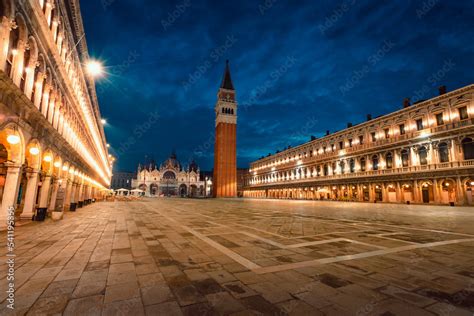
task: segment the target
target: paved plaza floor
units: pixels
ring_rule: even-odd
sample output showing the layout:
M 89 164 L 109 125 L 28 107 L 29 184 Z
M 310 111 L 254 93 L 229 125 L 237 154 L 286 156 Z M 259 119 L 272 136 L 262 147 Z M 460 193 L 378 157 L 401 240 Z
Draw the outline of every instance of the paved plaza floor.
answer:
M 48 315 L 263 315 L 474 315 L 474 208 L 273 200 L 239 200 L 145 199 L 137 202 L 105 202 L 97 203 L 67 214 L 62 221 L 34 223 L 16 228 L 15 299 L 15 314 Z M 6 314 L 6 279 L 1 279 L 0 314 Z M 7 272 L 6 260 L 2 260 L 0 267 L 3 277 Z M 4 231 L 0 235 L 5 245 L 6 235 Z M 6 257 L 6 249 L 1 249 L 2 258 Z

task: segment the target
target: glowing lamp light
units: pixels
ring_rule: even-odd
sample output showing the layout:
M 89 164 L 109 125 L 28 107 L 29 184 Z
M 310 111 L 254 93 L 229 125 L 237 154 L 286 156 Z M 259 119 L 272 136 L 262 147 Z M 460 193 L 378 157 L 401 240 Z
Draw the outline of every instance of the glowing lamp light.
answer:
M 62 170 L 65 171 L 69 170 L 68 169 L 68 167 L 67 166 L 63 166 Z
M 52 157 L 49 155 L 47 155 L 42 159 L 46 162 L 51 162 L 52 161 Z
M 108 122 L 104 119 L 101 119 L 101 123 L 104 125 Z
M 86 69 L 89 75 L 95 77 L 99 76 L 103 74 L 103 66 L 97 61 L 89 61 L 86 66 Z
M 17 49 L 13 49 L 11 52 L 13 56 L 16 56 L 18 54 L 18 50 Z
M 57 160 L 54 164 L 54 167 L 58 168 L 59 166 L 60 168 L 61 163 L 58 161 Z
M 422 131 L 419 137 L 420 138 L 427 138 L 432 135 L 431 134 L 429 131 Z
M 106 144 L 107 148 L 111 147 L 110 146 L 110 144 Z
M 35 156 L 39 154 L 40 151 L 39 150 L 37 147 L 31 147 L 29 150 L 29 151 L 31 155 L 35 155 Z
M 16 144 L 20 143 L 20 137 L 18 135 L 12 134 L 7 136 L 7 142 L 12 145 L 16 145 Z

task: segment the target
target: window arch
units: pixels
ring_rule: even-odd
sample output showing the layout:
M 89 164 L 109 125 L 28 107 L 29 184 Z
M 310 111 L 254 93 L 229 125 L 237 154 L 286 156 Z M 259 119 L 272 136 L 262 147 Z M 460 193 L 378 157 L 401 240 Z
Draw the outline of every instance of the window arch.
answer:
M 427 155 L 427 151 L 426 147 L 423 146 L 418 149 L 418 153 L 420 165 L 426 165 L 428 164 Z
M 8 76 L 12 77 L 13 73 L 13 69 L 14 57 L 15 57 L 17 53 L 18 45 L 20 38 L 20 32 L 19 28 L 15 28 L 10 31 L 9 41 L 8 48 L 7 58 L 5 67 L 5 71 Z
M 12 1 L 13 0 L 0 0 L 0 17 L 6 16 L 4 17 L 11 18 L 13 15 L 14 11 L 14 7 Z
M 386 161 L 386 168 L 388 169 L 392 169 L 393 167 L 393 156 L 391 152 L 387 153 L 385 157 Z
M 438 144 L 438 149 L 439 159 L 440 163 L 444 163 L 449 162 L 449 149 L 447 143 L 443 143 L 445 142 Z
M 163 179 L 170 180 L 175 180 L 176 178 L 176 176 L 174 172 L 170 171 L 166 171 L 163 175 Z
M 473 138 L 466 138 L 462 141 L 462 145 L 464 156 L 464 160 L 469 160 L 474 159 L 474 143 L 472 139 Z
M 361 171 L 365 172 L 363 171 L 366 171 L 366 160 L 365 158 L 362 158 L 360 159 Z
M 376 171 L 377 170 L 379 169 L 379 159 L 377 155 L 374 155 L 372 158 L 372 170 Z
M 345 170 L 345 163 L 342 159 L 342 161 L 340 161 L 340 166 L 341 174 L 344 174 Z
M 402 167 L 408 167 L 409 165 L 409 151 L 405 149 L 401 151 L 401 157 L 402 163 Z

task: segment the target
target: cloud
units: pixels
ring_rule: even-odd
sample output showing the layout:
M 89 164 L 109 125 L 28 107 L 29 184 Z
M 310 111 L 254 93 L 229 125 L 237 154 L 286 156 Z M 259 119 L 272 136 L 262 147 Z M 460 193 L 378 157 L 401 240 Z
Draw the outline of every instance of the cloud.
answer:
M 369 112 L 375 116 L 399 109 L 404 97 L 413 96 L 449 58 L 457 65 L 439 82 L 453 89 L 472 83 L 472 75 L 464 69 L 473 69 L 474 62 L 472 58 L 474 30 L 469 1 L 439 2 L 428 8 L 423 8 L 423 2 L 391 2 L 346 0 L 332 1 L 274 2 L 262 12 L 258 7 L 266 1 L 191 1 L 182 10 L 177 7 L 186 1 L 115 0 L 104 10 L 100 1 L 89 1 L 81 3 L 89 48 L 92 56 L 105 60 L 112 75 L 98 84 L 101 113 L 112 125 L 105 130 L 109 141 L 116 150 L 151 113 L 159 112 L 160 118 L 118 161 L 118 169 L 133 170 L 146 154 L 163 161 L 174 147 L 182 160 L 194 156 L 203 169 L 212 169 L 213 149 L 214 109 L 217 90 L 222 76 L 225 59 L 230 59 L 232 75 L 240 104 L 238 132 L 238 158 L 240 166 L 245 167 L 252 160 L 282 148 L 309 140 L 311 135 L 322 136 L 326 130 L 336 131 L 344 128 L 348 122 L 360 123 Z M 342 94 L 340 87 L 368 65 L 368 69 L 350 90 Z M 214 59 L 213 52 L 223 46 L 230 35 L 237 40 Z M 290 56 L 297 61 L 274 80 L 276 73 Z M 392 41 L 395 45 L 381 56 L 377 54 L 386 41 Z M 132 52 L 139 56 L 127 67 L 123 67 Z M 172 24 L 164 28 L 162 21 L 172 14 Z M 197 72 L 199 78 L 190 85 L 184 85 Z M 426 98 L 436 95 L 436 87 L 431 86 Z M 267 87 L 257 98 L 252 98 L 260 87 Z M 376 63 L 370 62 L 372 56 L 379 56 Z M 309 128 L 303 128 L 308 121 L 313 122 Z M 424 9 L 422 17 L 416 11 Z

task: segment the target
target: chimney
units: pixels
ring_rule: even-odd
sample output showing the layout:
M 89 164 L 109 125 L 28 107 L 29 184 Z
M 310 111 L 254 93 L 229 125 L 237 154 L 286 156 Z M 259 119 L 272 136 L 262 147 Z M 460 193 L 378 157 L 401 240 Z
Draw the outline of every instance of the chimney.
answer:
M 348 124 L 347 122 L 347 128 L 349 128 L 353 127 L 353 125 L 350 121 Z
M 410 102 L 410 98 L 405 98 L 403 102 L 403 107 L 406 108 L 410 107 L 411 103 Z
M 372 120 L 372 116 L 373 115 L 369 114 L 367 116 L 367 121 L 371 121 Z
M 326 136 L 329 136 L 330 135 L 330 131 L 328 129 L 326 132 Z
M 438 87 L 439 95 L 443 95 L 447 93 L 447 89 L 445 85 L 440 86 L 439 89 Z

